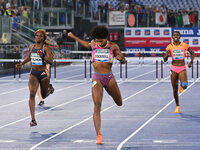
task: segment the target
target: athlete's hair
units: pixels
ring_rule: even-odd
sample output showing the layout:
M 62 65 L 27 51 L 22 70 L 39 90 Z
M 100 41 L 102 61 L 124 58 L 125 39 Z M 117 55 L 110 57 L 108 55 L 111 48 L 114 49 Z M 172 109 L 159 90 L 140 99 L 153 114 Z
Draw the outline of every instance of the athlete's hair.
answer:
M 107 38 L 109 33 L 108 29 L 104 26 L 97 26 L 93 28 L 91 32 L 91 35 L 94 37 L 92 38 L 101 39 L 106 39 Z
M 181 35 L 179 31 L 174 31 L 173 34 L 174 36 L 174 33 L 178 33 L 180 37 Z
M 44 41 L 43 39 L 44 44 L 51 46 L 53 46 L 53 44 L 48 40 L 47 39 L 47 35 L 45 30 L 43 29 L 37 29 L 39 30 L 35 31 L 34 35 L 35 33 L 35 35 L 39 32 L 43 34 L 44 36 Z
M 44 36 L 44 42 L 47 38 L 47 35 L 45 30 L 41 29 L 37 29 L 39 30 L 35 31 L 34 35 L 35 35 L 39 32 L 43 34 Z
M 47 36 L 46 31 L 42 29 L 37 29 L 39 30 L 35 31 L 34 35 L 35 35 L 39 32 L 41 32 L 44 36 L 44 41 L 43 39 L 44 44 L 50 46 L 54 46 L 48 39 L 47 41 Z M 54 50 L 51 49 L 53 48 L 50 48 L 52 56 L 54 59 L 56 56 L 56 52 L 55 54 Z

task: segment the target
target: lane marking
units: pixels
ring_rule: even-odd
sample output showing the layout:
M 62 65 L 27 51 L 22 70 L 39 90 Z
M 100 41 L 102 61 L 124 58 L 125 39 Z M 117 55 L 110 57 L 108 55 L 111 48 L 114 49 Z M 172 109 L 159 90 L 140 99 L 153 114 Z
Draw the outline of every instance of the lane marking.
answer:
M 92 116 L 89 117 L 75 124 L 74 125 L 67 128 L 52 136 L 36 144 L 29 149 L 29 150 L 33 150 L 42 144 L 62 134 L 63 133 L 64 133 L 73 128 L 80 125 L 85 122 L 91 119 L 92 118 L 94 117 Z M 162 82 L 157 82 L 141 90 L 136 93 L 129 96 L 124 99 L 123 102 L 124 102 L 133 97 L 137 95 L 138 94 L 139 94 L 152 87 Z M 101 111 L 101 113 L 102 113 L 110 109 L 115 106 L 117 105 L 115 104 L 111 105 L 110 107 L 108 107 Z
M 86 140 L 76 140 L 72 142 L 74 143 L 95 143 L 97 141 L 93 140 L 89 140 L 85 139 Z
M 15 92 L 21 90 L 27 89 L 27 87 L 25 88 L 23 88 L 15 90 L 5 92 L 1 93 L 0 92 L 0 96 L 5 94 L 9 94 L 13 92 Z
M 74 99 L 61 104 L 46 110 L 40 112 L 35 114 L 35 116 L 37 116 L 41 114 L 49 111 L 62 106 L 68 104 L 69 104 L 73 102 L 77 101 L 86 97 L 90 96 L 92 94 L 88 94 L 83 96 L 82 96 Z M 2 126 L 0 126 L 0 130 L 1 129 L 5 127 L 7 127 L 14 124 L 25 120 L 31 118 L 31 116 L 30 116 L 23 118 L 10 123 L 6 124 Z
M 168 144 L 173 143 L 177 143 L 179 141 L 175 140 L 153 140 L 153 143 L 158 143 L 167 144 L 170 143 Z
M 30 98 L 25 98 L 27 99 L 24 99 L 20 101 L 15 102 L 8 104 L 0 106 L 0 109 L 3 108 L 13 105 L 14 105 L 18 103 L 25 102 L 23 101 L 28 101 L 29 99 Z M 71 88 L 84 84 L 87 84 L 84 82 L 82 83 L 81 83 L 70 86 L 56 90 L 55 93 L 65 90 Z
M 174 102 L 174 100 L 173 98 L 170 102 L 161 109 L 154 115 L 142 125 L 129 136 L 123 141 L 118 145 L 117 150 L 121 150 L 121 149 L 126 142 L 127 142 L 133 137 L 141 130 L 147 125 L 154 119 L 163 111 L 170 105 Z M 180 96 L 185 92 L 196 83 L 196 81 L 194 82 L 189 86 L 188 87 L 186 91 L 185 89 L 183 93 L 181 93 L 178 95 Z
M 13 105 L 18 104 L 16 103 L 20 103 L 28 100 L 26 99 L 16 102 L 4 105 L 0 106 L 0 109 L 3 108 Z M 84 81 L 83 83 L 79 84 L 72 85 L 72 86 L 60 89 L 56 90 L 55 93 L 59 91 L 60 91 L 73 87 L 78 86 L 82 84 L 86 84 L 85 83 Z M 134 77 L 130 79 L 134 79 L 142 76 L 143 74 L 139 75 L 135 77 Z M 145 73 L 144 74 L 145 75 L 152 72 L 153 71 L 150 71 Z M 130 70 L 134 70 L 138 68 L 132 68 L 134 69 L 130 69 Z M 120 72 L 116 73 L 116 74 L 120 74 L 118 73 Z
M 0 140 L 0 143 L 12 143 L 16 142 L 16 140 Z

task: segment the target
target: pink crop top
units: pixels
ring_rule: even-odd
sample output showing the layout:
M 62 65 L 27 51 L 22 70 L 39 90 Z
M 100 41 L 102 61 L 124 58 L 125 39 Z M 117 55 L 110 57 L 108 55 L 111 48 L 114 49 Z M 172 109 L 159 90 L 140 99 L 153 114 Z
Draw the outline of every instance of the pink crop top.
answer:
M 96 43 L 92 50 L 92 62 L 97 62 L 95 61 L 104 62 L 108 62 L 113 63 L 114 56 L 113 52 L 110 48 L 110 43 L 111 42 L 107 41 L 107 46 L 104 48 L 101 47 L 97 44 Z

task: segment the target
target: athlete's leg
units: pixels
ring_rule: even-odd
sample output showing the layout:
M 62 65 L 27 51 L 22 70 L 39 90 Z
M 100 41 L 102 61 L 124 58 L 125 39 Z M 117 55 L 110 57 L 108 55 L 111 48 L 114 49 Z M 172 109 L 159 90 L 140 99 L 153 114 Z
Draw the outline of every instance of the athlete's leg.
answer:
M 94 104 L 94 108 L 93 119 L 96 132 L 97 136 L 98 134 L 99 130 L 100 132 L 101 124 L 101 113 L 100 115 L 102 101 L 103 93 L 103 87 L 99 80 L 93 80 L 92 91 L 92 96 Z
M 44 104 L 44 99 L 42 98 L 40 85 L 38 87 L 37 93 L 40 100 L 39 104 L 40 106 Z
M 35 120 L 35 96 L 39 85 L 39 81 L 38 80 L 34 75 L 30 74 L 29 81 L 29 87 L 30 93 L 29 106 L 32 120 Z
M 184 90 L 185 89 L 186 89 L 188 85 L 187 78 L 187 74 L 186 70 L 184 70 L 180 72 L 178 78 L 179 76 L 180 84 Z
M 41 94 L 43 99 L 44 99 L 49 96 L 50 92 L 51 94 L 53 90 L 54 90 L 51 84 L 51 87 L 49 83 L 50 81 L 49 77 L 44 77 L 46 78 L 41 79 L 40 83 L 41 89 Z
M 118 106 L 121 106 L 122 104 L 122 99 L 120 91 L 117 83 L 114 77 L 110 80 L 110 81 L 106 88 L 105 88 L 108 93 L 113 99 Z
M 176 104 L 176 106 L 179 106 L 179 102 L 178 91 L 178 74 L 176 72 L 172 71 L 171 72 L 171 82 L 173 89 L 173 94 Z

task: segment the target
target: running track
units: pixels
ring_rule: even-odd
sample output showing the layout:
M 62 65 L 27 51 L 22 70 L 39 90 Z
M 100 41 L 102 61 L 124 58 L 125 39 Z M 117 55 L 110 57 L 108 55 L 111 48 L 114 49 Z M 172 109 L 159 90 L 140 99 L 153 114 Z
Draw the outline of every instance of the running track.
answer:
M 77 82 L 73 82 L 73 80 L 80 80 L 84 79 L 84 72 L 83 65 L 74 65 L 59 67 L 57 70 L 57 79 L 70 80 L 71 82 L 52 82 L 55 88 L 55 93 L 47 98 L 44 107 L 36 106 L 36 119 L 39 126 L 33 127 L 29 127 L 30 115 L 28 105 L 29 90 L 26 82 L 5 82 L 2 80 L 12 80 L 12 76 L 9 76 L 0 78 L 0 113 L 1 117 L 0 124 L 0 150 L 34 150 L 32 149 L 41 150 L 175 150 L 200 150 L 200 111 L 199 90 L 200 84 L 198 79 L 191 80 L 191 69 L 188 69 L 188 79 L 191 81 L 187 90 L 180 95 L 181 114 L 174 114 L 175 104 L 173 98 L 171 84 L 169 81 L 170 70 L 169 72 L 169 65 L 164 65 L 164 79 L 155 81 L 155 64 L 147 61 L 144 65 L 140 65 L 128 63 L 128 79 L 132 80 L 131 82 L 125 81 L 123 72 L 123 79 L 119 81 L 119 65 L 113 65 L 113 72 L 118 82 L 123 99 L 123 106 L 119 107 L 115 105 L 111 97 L 104 91 L 102 110 L 102 127 L 101 131 L 103 137 L 104 145 L 95 145 L 96 136 L 92 118 L 93 110 L 93 104 L 91 94 L 91 82 L 89 79 Z M 22 79 L 28 80 L 29 74 L 23 74 Z M 38 96 L 35 103 L 39 102 Z M 89 77 L 89 73 L 86 75 Z

